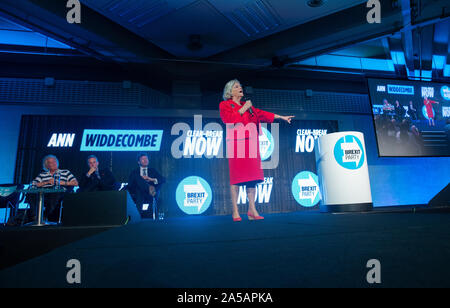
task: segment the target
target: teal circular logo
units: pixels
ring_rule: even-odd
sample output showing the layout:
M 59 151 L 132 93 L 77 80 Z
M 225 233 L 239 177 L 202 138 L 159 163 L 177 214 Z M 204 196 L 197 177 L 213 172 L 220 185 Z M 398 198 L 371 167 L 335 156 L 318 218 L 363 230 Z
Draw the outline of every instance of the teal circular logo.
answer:
M 305 207 L 312 207 L 316 205 L 320 201 L 321 197 L 319 187 L 319 183 L 317 175 L 309 171 L 304 171 L 297 174 L 294 179 L 292 183 L 292 193 L 296 201 L 301 205 Z
M 450 88 L 448 86 L 444 86 L 442 87 L 441 88 L 441 96 L 446 100 L 450 100 Z
M 204 213 L 209 207 L 211 203 L 212 199 L 212 191 L 210 185 L 203 178 L 196 176 L 189 176 L 181 181 L 178 185 L 176 191 L 176 201 L 180 209 L 185 213 L 191 215 L 196 215 Z
M 425 104 L 422 108 L 422 113 L 424 117 L 428 120 L 429 119 L 427 111 Z M 433 108 L 430 110 L 432 110 L 433 118 L 435 117 L 435 113 Z
M 338 164 L 344 168 L 353 170 L 358 169 L 362 167 L 364 163 L 364 149 L 361 141 L 356 136 L 350 135 L 346 135 L 338 140 L 335 145 L 334 150 L 334 156 Z
M 261 126 L 262 130 L 262 135 L 259 136 L 259 143 L 261 160 L 263 161 L 267 159 L 272 155 L 274 148 L 274 140 L 272 134 L 265 128 Z

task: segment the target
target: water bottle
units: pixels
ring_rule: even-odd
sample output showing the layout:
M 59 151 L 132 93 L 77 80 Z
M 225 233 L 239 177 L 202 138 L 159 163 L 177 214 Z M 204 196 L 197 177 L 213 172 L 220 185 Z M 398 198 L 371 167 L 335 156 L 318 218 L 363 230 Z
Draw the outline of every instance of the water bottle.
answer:
M 60 173 L 57 171 L 54 175 L 54 184 L 56 189 L 60 189 Z

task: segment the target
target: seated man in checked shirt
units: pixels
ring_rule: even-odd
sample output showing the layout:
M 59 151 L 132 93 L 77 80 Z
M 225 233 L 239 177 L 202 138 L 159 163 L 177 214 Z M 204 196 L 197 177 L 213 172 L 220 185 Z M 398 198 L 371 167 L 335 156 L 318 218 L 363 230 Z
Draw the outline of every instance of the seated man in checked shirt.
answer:
M 78 186 L 78 181 L 70 171 L 66 169 L 59 169 L 59 162 L 56 156 L 52 155 L 46 155 L 43 160 L 43 170 L 32 182 L 33 186 L 40 188 L 53 188 L 57 186 L 55 182 L 55 175 L 59 175 L 60 186 L 70 190 L 75 186 Z M 44 217 L 49 221 L 56 222 L 59 218 L 59 211 L 64 194 L 65 193 L 50 193 L 48 194 L 44 194 L 44 208 L 45 206 Z M 30 207 L 29 215 L 34 216 L 36 211 L 37 199 L 35 194 L 27 196 Z

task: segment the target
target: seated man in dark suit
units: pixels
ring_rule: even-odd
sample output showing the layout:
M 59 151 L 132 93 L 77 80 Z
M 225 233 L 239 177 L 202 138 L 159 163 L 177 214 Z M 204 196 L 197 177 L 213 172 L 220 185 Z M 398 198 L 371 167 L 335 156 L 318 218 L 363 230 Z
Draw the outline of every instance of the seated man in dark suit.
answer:
M 87 159 L 87 163 L 90 169 L 87 173 L 82 176 L 80 180 L 78 193 L 79 192 L 109 191 L 115 190 L 115 184 L 116 182 L 114 176 L 108 168 L 99 168 L 99 162 L 97 157 L 91 154 Z
M 142 205 L 147 203 L 152 207 L 153 200 L 157 195 L 161 186 L 165 181 L 164 177 L 159 174 L 155 169 L 149 167 L 149 160 L 148 155 L 144 153 L 140 153 L 137 158 L 139 167 L 132 171 L 129 177 L 128 186 L 128 190 L 133 198 L 136 204 L 137 208 L 141 214 L 141 216 L 145 216 L 143 210 Z

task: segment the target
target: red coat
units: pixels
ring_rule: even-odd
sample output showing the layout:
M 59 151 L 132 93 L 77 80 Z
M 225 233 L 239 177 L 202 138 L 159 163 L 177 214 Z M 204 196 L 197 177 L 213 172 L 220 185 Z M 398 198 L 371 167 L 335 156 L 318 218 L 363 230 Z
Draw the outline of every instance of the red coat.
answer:
M 433 110 L 432 105 L 433 103 L 436 104 L 438 103 L 436 101 L 428 100 L 424 100 L 424 104 L 426 107 L 426 111 L 429 119 L 434 118 Z
M 264 181 L 264 176 L 261 164 L 261 160 L 259 146 L 259 137 L 258 130 L 261 134 L 260 122 L 272 123 L 274 120 L 275 113 L 268 112 L 252 107 L 253 111 L 253 116 L 248 110 L 241 116 L 238 111 L 241 107 L 231 99 L 226 101 L 221 102 L 219 107 L 221 118 L 224 124 L 228 124 L 226 133 L 227 153 L 229 163 L 230 181 L 230 185 L 244 184 L 251 181 Z M 246 102 L 241 102 L 242 106 Z

